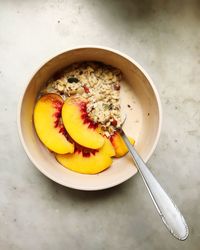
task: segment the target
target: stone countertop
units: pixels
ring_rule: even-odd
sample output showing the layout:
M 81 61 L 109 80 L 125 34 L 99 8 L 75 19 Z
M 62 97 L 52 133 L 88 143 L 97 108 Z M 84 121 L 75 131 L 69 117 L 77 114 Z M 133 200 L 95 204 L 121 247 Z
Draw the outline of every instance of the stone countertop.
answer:
M 200 1 L 142 1 L 136 0 L 118 1 L 110 0 L 38 1 L 8 0 L 0 2 L 0 117 L 0 223 L 1 227 L 0 240 L 0 250 L 65 250 L 122 250 L 162 250 L 198 250 L 200 246 L 200 207 L 199 203 L 200 191 L 200 175 L 199 171 L 200 163 Z M 163 107 L 163 125 L 159 143 L 154 154 L 148 163 L 150 168 L 173 198 L 183 213 L 189 225 L 190 231 L 190 236 L 186 242 L 178 242 L 169 234 L 159 218 L 155 210 L 139 175 L 135 176 L 124 184 L 108 190 L 96 192 L 84 192 L 72 190 L 61 186 L 48 179 L 39 172 L 28 159 L 22 147 L 18 137 L 16 122 L 16 112 L 20 94 L 33 72 L 47 59 L 73 46 L 91 44 L 108 46 L 122 51 L 131 56 L 144 67 L 153 79 L 160 94 Z

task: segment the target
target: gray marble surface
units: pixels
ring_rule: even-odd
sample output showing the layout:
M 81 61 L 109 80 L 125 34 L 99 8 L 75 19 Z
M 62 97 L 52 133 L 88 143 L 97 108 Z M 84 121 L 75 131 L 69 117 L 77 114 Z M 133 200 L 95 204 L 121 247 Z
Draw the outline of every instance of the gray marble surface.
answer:
M 132 250 L 170 250 L 174 249 L 189 250 L 200 250 L 200 92 L 200 1 L 172 1 L 154 0 L 145 1 L 123 0 L 117 1 L 71 0 L 43 1 L 1 0 L 0 6 L 0 140 L 0 250 L 65 250 L 119 250 L 123 249 Z M 158 217 L 139 175 L 119 186 L 108 190 L 97 192 L 84 192 L 72 190 L 63 187 L 49 180 L 38 171 L 27 158 L 19 140 L 16 125 L 16 113 L 19 97 L 30 76 L 45 60 L 72 46 L 86 44 L 103 45 L 118 49 L 130 55 L 144 67 L 154 80 L 160 94 L 163 107 L 164 119 L 162 131 L 158 147 L 149 162 L 150 168 L 173 198 L 184 214 L 190 229 L 190 236 L 186 242 L 178 242 L 169 234 Z

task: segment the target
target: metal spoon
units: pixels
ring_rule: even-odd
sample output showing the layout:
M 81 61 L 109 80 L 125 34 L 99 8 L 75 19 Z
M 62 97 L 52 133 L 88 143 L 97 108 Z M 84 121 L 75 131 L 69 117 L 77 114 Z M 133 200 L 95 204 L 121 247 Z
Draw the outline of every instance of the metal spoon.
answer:
M 152 200 L 163 222 L 172 235 L 176 238 L 180 240 L 184 240 L 188 237 L 189 233 L 188 227 L 184 218 L 175 204 L 163 189 L 149 169 L 144 162 L 128 139 L 121 127 L 119 131 L 133 158 L 137 168 L 146 186 Z M 125 119 L 124 121 L 121 126 L 125 123 Z

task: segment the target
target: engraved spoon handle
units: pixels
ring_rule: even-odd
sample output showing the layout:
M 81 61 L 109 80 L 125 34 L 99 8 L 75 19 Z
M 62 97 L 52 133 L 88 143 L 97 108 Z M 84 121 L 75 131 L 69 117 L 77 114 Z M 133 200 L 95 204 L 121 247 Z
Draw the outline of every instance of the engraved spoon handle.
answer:
M 188 236 L 189 232 L 188 227 L 186 223 L 184 218 L 180 212 L 177 207 L 158 182 L 146 165 L 142 159 L 138 154 L 135 149 L 131 144 L 128 139 L 123 130 L 121 129 L 120 131 L 121 135 L 131 154 L 135 162 L 137 168 L 147 188 L 151 198 L 163 222 L 173 236 L 180 240 L 185 240 Z

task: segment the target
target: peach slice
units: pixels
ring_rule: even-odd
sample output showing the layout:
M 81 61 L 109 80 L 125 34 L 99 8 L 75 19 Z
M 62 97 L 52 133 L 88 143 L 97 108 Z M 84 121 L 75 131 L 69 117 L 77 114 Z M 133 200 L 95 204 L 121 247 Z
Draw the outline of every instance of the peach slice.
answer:
M 105 139 L 104 148 L 105 152 L 111 157 L 115 156 L 116 154 L 115 150 L 110 140 L 106 137 L 103 138 Z
M 44 144 L 46 147 L 55 152 L 60 154 L 73 153 L 74 151 L 74 145 L 67 140 L 66 130 L 65 130 L 61 120 L 61 110 L 64 103 L 63 99 L 58 95 L 56 94 L 47 94 L 43 96 L 37 101 L 37 102 L 35 106 L 34 113 L 34 123 L 37 134 L 40 139 Z
M 123 140 L 121 136 L 118 132 L 116 132 L 111 136 L 110 140 L 115 150 L 115 157 L 121 157 L 125 155 L 128 151 L 128 149 Z M 135 142 L 133 138 L 129 137 L 128 138 L 132 145 L 134 145 Z
M 115 154 L 113 147 L 108 139 L 105 139 L 105 142 L 103 146 L 99 149 L 94 149 L 80 148 L 76 148 L 74 153 L 72 154 L 67 154 L 63 155 L 59 154 L 56 154 L 56 157 L 57 161 L 65 167 L 73 171 L 84 174 L 96 174 L 106 169 L 112 164 L 112 160 L 111 156 L 114 156 Z
M 74 141 L 83 146 L 89 148 L 93 149 L 97 149 L 103 146 L 105 139 L 98 133 L 97 129 L 98 125 L 93 122 L 93 121 L 89 119 L 87 112 L 87 104 L 86 100 L 81 98 L 75 97 L 69 97 L 65 102 L 62 109 L 62 117 L 64 125 L 67 131 Z

